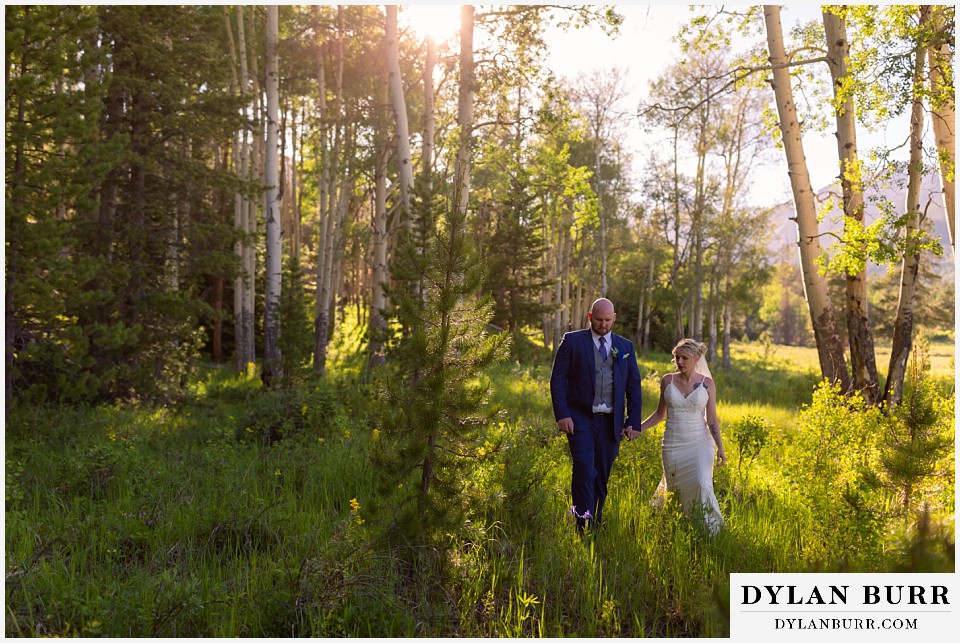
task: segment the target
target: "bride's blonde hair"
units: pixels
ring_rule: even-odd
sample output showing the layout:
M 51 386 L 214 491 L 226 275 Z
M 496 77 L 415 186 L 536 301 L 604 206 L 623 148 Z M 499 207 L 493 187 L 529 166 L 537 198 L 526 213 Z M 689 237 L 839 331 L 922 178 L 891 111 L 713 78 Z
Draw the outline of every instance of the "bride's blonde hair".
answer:
M 707 345 L 691 338 L 684 338 L 672 349 L 672 353 L 675 357 L 680 350 L 686 352 L 694 357 L 698 358 L 704 355 L 707 349 Z

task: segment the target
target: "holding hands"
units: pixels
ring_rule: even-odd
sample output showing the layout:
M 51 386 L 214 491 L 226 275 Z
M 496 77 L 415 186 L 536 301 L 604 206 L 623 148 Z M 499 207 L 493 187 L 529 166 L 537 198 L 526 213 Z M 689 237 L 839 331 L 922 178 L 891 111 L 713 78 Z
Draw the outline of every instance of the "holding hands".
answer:
M 631 425 L 623 428 L 621 433 L 621 437 L 625 437 L 629 440 L 633 440 L 640 436 L 641 431 L 633 429 Z

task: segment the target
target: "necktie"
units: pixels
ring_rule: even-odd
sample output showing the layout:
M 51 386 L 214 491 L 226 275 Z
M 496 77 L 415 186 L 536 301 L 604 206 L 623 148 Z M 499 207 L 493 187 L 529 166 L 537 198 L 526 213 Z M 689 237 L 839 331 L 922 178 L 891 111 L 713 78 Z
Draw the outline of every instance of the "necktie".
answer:
M 603 362 L 605 362 L 607 358 L 607 350 L 605 344 L 605 337 L 601 336 L 599 339 L 599 351 Z

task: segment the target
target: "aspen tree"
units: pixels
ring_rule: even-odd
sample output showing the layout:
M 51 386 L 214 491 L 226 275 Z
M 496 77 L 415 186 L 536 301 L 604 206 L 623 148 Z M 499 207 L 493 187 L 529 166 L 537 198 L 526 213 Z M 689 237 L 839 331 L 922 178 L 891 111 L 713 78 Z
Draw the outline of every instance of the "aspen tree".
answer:
M 279 372 L 281 361 L 279 341 L 280 337 L 280 300 L 282 283 L 281 198 L 279 187 L 279 118 L 278 21 L 278 6 L 268 4 L 266 27 L 266 69 L 267 129 L 265 153 L 265 168 L 266 198 L 264 211 L 266 223 L 266 260 L 264 338 L 264 381 L 270 384 L 281 376 Z
M 821 252 L 816 208 L 803 148 L 801 127 L 794 102 L 787 54 L 785 49 L 778 5 L 764 5 L 764 14 L 769 56 L 772 67 L 772 85 L 776 101 L 780 127 L 797 214 L 798 243 L 805 292 L 815 336 L 822 375 L 832 382 L 839 382 L 845 390 L 850 386 L 842 343 L 833 307 L 830 301 L 825 278 L 818 271 L 817 260 Z
M 828 54 L 827 59 L 833 82 L 834 100 L 837 128 L 836 136 L 837 140 L 845 226 L 863 227 L 864 209 L 862 170 L 857 147 L 854 99 L 848 75 L 849 44 L 843 8 L 830 8 L 822 13 Z M 861 393 L 870 404 L 880 395 L 872 329 L 868 311 L 866 265 L 858 270 L 850 269 L 845 270 L 846 313 L 847 333 L 850 348 L 852 381 L 853 388 Z

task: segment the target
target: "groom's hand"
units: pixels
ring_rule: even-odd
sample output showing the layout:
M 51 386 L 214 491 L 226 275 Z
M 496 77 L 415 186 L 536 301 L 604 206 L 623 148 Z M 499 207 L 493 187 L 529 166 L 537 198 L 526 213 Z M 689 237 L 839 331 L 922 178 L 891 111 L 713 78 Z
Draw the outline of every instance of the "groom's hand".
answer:
M 627 426 L 622 429 L 621 436 L 626 438 L 631 441 L 640 436 L 640 431 L 633 430 L 632 426 Z
M 574 424 L 572 418 L 568 417 L 567 418 L 563 418 L 557 421 L 558 429 L 561 433 L 572 434 L 574 433 Z

